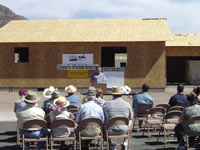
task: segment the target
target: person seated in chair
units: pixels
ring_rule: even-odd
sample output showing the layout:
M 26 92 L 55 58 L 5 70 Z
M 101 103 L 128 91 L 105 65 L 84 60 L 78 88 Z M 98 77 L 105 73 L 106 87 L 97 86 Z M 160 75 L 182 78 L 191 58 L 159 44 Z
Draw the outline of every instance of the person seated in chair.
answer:
M 103 90 L 99 88 L 97 88 L 96 91 L 96 97 L 95 102 L 102 107 L 103 107 L 103 106 L 105 102 L 106 101 L 102 98 L 103 96 Z
M 70 103 L 70 105 L 73 105 L 78 107 L 79 105 L 79 97 L 76 95 L 74 95 L 77 90 L 77 88 L 72 85 L 70 85 L 66 87 L 65 90 L 66 91 L 68 95 L 67 94 L 66 98 Z
M 19 93 L 20 99 L 15 102 L 14 105 L 14 112 L 18 111 L 16 110 L 19 109 L 26 106 L 26 104 L 23 99 L 24 95 L 25 96 L 27 92 L 28 91 L 24 89 L 20 89 L 18 95 Z
M 56 91 L 55 89 L 51 95 L 51 98 L 49 99 L 50 101 L 49 100 L 43 108 L 43 110 L 44 110 L 46 114 L 48 114 L 53 110 L 55 110 L 55 105 L 53 103 L 55 99 L 56 99 L 61 95 L 59 91 L 56 89 Z
M 102 120 L 103 123 L 104 121 L 104 114 L 102 109 L 99 105 L 95 103 L 96 94 L 96 90 L 92 89 L 94 88 L 89 88 L 87 94 L 87 102 L 84 103 L 79 106 L 78 113 L 77 111 L 76 121 L 78 124 L 83 120 L 87 118 L 98 118 Z M 78 127 L 76 131 L 78 138 L 78 131 L 80 132 L 81 136 L 96 136 L 100 134 L 101 130 L 99 127 L 93 127 L 89 126 L 91 127 L 86 127 L 82 128 Z M 84 140 L 82 145 L 86 145 L 90 144 L 91 141 L 89 140 Z M 82 148 L 85 149 L 89 149 L 87 148 Z
M 19 129 L 20 135 L 22 135 L 22 131 L 23 123 L 26 121 L 34 119 L 39 119 L 43 120 L 45 116 L 45 113 L 41 108 L 35 107 L 35 105 L 40 99 L 41 98 L 37 96 L 36 92 L 28 90 L 26 95 L 23 99 L 26 104 L 26 106 L 21 108 L 16 111 L 16 116 L 18 120 L 17 121 L 17 126 L 20 130 Z M 43 129 L 39 129 L 35 128 L 33 129 L 31 128 L 24 131 L 24 136 L 28 138 L 39 138 L 43 136 L 45 132 L 45 130 Z M 29 142 L 25 142 L 25 149 L 28 150 L 29 148 Z M 43 144 L 44 143 L 38 142 L 37 147 L 38 148 L 40 148 Z
M 154 99 L 147 93 L 150 87 L 148 87 L 150 86 L 144 83 L 142 86 L 142 91 L 134 96 L 133 99 L 133 107 L 134 111 L 138 114 L 144 114 L 147 112 L 145 111 L 139 112 L 137 111 L 137 107 L 142 104 L 148 104 L 152 106 L 153 108 L 154 104 Z M 140 120 L 139 122 L 139 126 L 140 128 L 142 124 L 142 120 Z
M 70 112 L 67 111 L 66 107 L 70 105 L 69 101 L 67 101 L 65 97 L 61 96 L 59 97 L 53 101 L 54 107 L 55 105 L 56 109 L 51 111 L 50 114 L 50 118 L 52 123 L 55 119 L 60 119 L 58 118 L 65 119 L 74 119 L 74 115 Z M 60 129 L 56 129 L 51 132 L 53 132 L 53 136 L 56 137 L 67 137 L 71 134 L 69 129 L 65 129 L 59 128 Z
M 186 106 L 187 102 L 187 98 L 183 93 L 184 89 L 184 85 L 180 84 L 177 86 L 177 93 L 171 97 L 169 101 L 169 105 L 172 107 L 178 104 L 180 104 L 184 106 Z
M 107 129 L 109 134 L 118 135 L 122 134 L 127 133 L 127 132 L 132 133 L 133 123 L 132 121 L 133 117 L 133 113 L 131 107 L 131 105 L 123 99 L 122 98 L 123 91 L 122 91 L 121 87 L 113 87 L 112 90 L 113 99 L 110 101 L 105 102 L 103 106 L 103 110 L 105 115 L 105 122 L 106 124 L 104 125 L 106 129 L 106 125 L 108 121 L 108 120 L 114 117 L 125 117 L 129 118 L 129 125 L 127 126 L 121 125 L 123 126 L 112 126 Z M 126 138 L 124 144 L 127 145 L 128 145 L 128 142 Z M 108 143 L 111 144 L 112 146 L 112 143 Z M 106 137 L 103 138 L 106 139 Z
M 181 139 L 182 139 L 181 143 L 185 142 L 184 141 L 182 137 L 182 133 L 187 126 L 187 123 L 190 117 L 192 117 L 194 115 L 200 115 L 200 105 L 196 104 L 197 102 L 197 98 L 195 94 L 189 94 L 188 96 L 187 94 L 188 107 L 185 108 L 182 113 L 180 117 L 178 122 L 180 123 L 178 124 L 177 124 L 174 130 L 175 132 L 175 134 L 179 143 Z M 190 144 L 194 143 L 195 138 L 195 133 L 200 133 L 200 125 L 198 124 L 194 124 L 188 127 L 186 132 L 190 135 L 192 135 L 189 138 L 189 142 Z M 194 136 L 192 136 L 193 134 Z
M 46 111 L 47 107 L 46 109 L 48 103 L 50 103 L 54 100 L 52 98 L 52 94 L 54 91 L 58 91 L 58 89 L 56 88 L 53 87 L 55 86 L 49 86 L 49 88 L 47 88 L 43 91 L 43 95 L 45 98 L 49 98 L 43 101 L 43 106 L 42 107 L 45 112 L 46 112 Z
M 79 106 L 76 118 L 76 122 L 79 123 L 83 120 L 87 118 L 89 118 L 93 117 L 98 118 L 102 120 L 103 123 L 104 121 L 104 114 L 102 109 L 99 105 L 95 103 L 96 93 L 97 92 L 93 89 L 89 89 L 87 93 L 87 102 L 83 104 L 82 104 Z M 88 136 L 92 136 L 99 135 L 100 132 L 100 128 L 89 129 L 85 128 L 86 129 L 80 129 L 82 130 L 81 133 L 84 137 L 84 135 Z

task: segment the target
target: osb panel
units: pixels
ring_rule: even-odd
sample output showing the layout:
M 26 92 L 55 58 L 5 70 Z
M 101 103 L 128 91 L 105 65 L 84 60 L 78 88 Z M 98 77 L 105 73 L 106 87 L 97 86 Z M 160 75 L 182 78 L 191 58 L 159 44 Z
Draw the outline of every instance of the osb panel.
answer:
M 186 46 L 190 47 L 193 46 L 200 46 L 200 34 L 194 33 L 188 33 L 184 34 L 172 34 L 174 40 L 172 40 L 166 41 L 166 47 L 179 46 L 177 47 Z
M 54 85 L 52 86 L 59 87 L 65 87 L 69 85 L 74 85 L 76 87 L 89 87 L 90 85 L 90 81 L 87 79 L 77 79 L 73 78 L 69 80 L 61 78 L 41 79 L 30 79 L 24 78 L 19 79 L 11 78 L 9 79 L 0 79 L 0 87 L 29 87 L 33 88 L 44 87 L 42 88 L 48 87 Z
M 62 41 L 71 42 L 111 42 L 144 41 L 164 41 L 172 39 L 172 36 L 169 29 L 166 19 L 68 19 L 64 20 L 29 20 L 11 21 L 0 30 L 0 43 L 7 43 L 12 42 L 10 43 L 29 42 L 64 42 Z
M 200 56 L 200 46 L 198 47 L 188 47 L 190 46 L 184 47 L 180 47 L 181 46 L 177 47 L 166 47 L 166 56 Z
M 151 70 L 147 75 L 145 79 L 145 83 L 147 83 L 153 88 L 162 87 L 160 88 L 165 88 L 166 86 L 166 71 L 165 67 L 166 67 L 165 61 L 166 55 L 165 56 L 165 51 L 164 51 L 156 62 L 153 66 Z
M 125 84 L 131 87 L 140 87 L 144 82 L 148 82 L 152 87 L 163 88 L 165 85 L 166 80 L 165 77 L 165 57 L 164 50 L 165 52 L 164 42 L 124 42 L 122 43 L 33 43 L 5 44 L 0 44 L 0 61 L 1 59 L 0 68 L 1 73 L 0 76 L 1 81 L 0 86 L 5 87 L 9 86 L 18 87 L 47 87 L 52 84 L 58 87 L 64 87 L 69 84 L 73 84 L 78 87 L 88 87 L 90 84 L 89 78 L 67 78 L 67 70 L 57 70 L 57 64 L 62 64 L 62 54 L 89 53 L 94 53 L 94 64 L 98 64 L 101 65 L 101 47 L 110 46 L 123 46 L 127 47 L 128 58 L 128 62 L 127 67 L 125 71 Z M 14 64 L 14 47 L 29 47 L 29 63 L 22 63 Z M 93 71 L 89 71 L 89 76 L 91 75 Z
M 164 43 L 155 43 L 151 42 L 153 43 L 146 43 L 142 45 L 136 45 L 139 47 L 134 47 L 135 51 L 131 51 L 129 56 L 128 54 L 128 66 L 132 66 L 132 67 L 126 70 L 126 75 L 125 84 L 132 87 L 133 85 L 138 88 L 142 86 L 143 83 L 148 83 L 151 87 L 156 88 L 164 88 L 166 85 L 166 73 L 165 54 L 165 48 L 163 44 Z M 137 57 L 133 56 L 137 54 L 138 54 Z

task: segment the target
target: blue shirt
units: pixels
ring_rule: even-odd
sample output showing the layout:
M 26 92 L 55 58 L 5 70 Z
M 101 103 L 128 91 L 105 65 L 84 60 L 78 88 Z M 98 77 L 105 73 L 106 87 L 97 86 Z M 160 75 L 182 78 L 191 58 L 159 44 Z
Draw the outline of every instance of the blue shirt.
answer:
M 148 94 L 146 92 L 142 92 L 134 96 L 133 101 L 133 108 L 135 109 L 138 105 L 143 104 L 152 104 L 150 105 L 154 106 L 154 101 L 152 97 Z
M 108 81 L 107 80 L 105 74 L 101 72 L 100 73 L 94 72 L 91 77 L 91 80 L 94 80 L 96 77 L 97 79 L 96 83 L 100 83 Z
M 104 114 L 102 108 L 97 104 L 93 101 L 92 100 L 85 103 L 80 105 L 78 110 L 76 118 L 76 122 L 79 123 L 83 120 L 87 118 L 93 117 L 98 118 L 99 118 L 103 121 L 101 122 L 104 122 Z
M 177 104 L 187 104 L 187 97 L 183 94 L 176 94 L 172 96 L 169 101 L 169 105 L 171 105 L 171 107 L 176 105 Z
M 79 97 L 75 95 L 71 94 L 73 95 L 67 95 L 66 98 L 70 103 L 70 105 L 78 106 L 79 104 Z
M 43 101 L 43 109 L 45 109 L 47 104 L 47 103 L 51 102 L 51 99 L 46 99 L 48 100 Z

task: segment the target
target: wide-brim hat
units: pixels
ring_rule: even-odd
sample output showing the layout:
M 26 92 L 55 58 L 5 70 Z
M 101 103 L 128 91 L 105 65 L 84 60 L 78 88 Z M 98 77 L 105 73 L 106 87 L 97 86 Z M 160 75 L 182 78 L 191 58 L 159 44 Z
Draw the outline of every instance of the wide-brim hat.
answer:
M 70 102 L 68 100 L 67 101 L 65 97 L 61 96 L 57 98 L 53 101 L 54 106 L 58 107 L 58 104 L 61 104 L 63 106 L 61 107 L 66 107 L 70 105 Z
M 131 93 L 131 88 L 126 85 L 125 86 L 121 86 L 122 90 L 124 94 L 128 94 Z
M 65 91 L 68 93 L 75 93 L 77 90 L 77 88 L 72 85 L 68 85 L 70 86 L 65 87 Z
M 25 102 L 31 103 L 35 103 L 40 100 L 40 97 L 38 97 L 36 92 L 29 90 L 28 90 L 26 94 L 27 95 L 22 98 Z
M 127 92 L 131 92 L 131 88 L 128 86 L 126 85 L 124 86 L 127 91 Z
M 56 90 L 54 87 L 55 86 L 50 86 L 50 87 L 45 89 L 43 93 L 43 96 L 47 98 L 51 98 L 52 97 L 52 93 Z
M 123 93 L 123 92 L 121 88 L 122 87 L 112 87 L 112 93 L 110 94 L 115 95 L 122 95 Z

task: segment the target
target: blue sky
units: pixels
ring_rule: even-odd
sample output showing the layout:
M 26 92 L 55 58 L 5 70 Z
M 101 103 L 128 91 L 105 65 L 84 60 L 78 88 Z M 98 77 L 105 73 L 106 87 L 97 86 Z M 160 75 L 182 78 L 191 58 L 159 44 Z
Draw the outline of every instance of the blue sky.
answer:
M 200 33 L 200 21 L 199 17 L 200 11 L 200 0 L 0 0 L 0 4 L 6 6 L 16 13 L 20 15 L 24 16 L 29 19 L 76 19 L 81 19 L 104 18 L 167 18 L 170 29 L 172 33 Z

